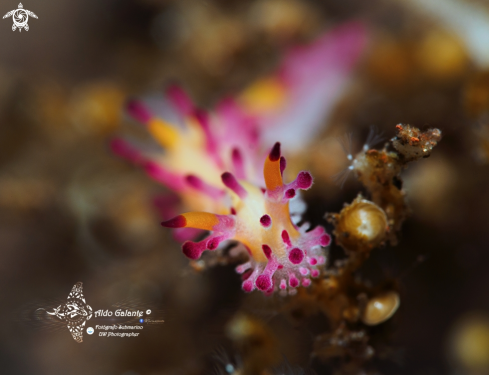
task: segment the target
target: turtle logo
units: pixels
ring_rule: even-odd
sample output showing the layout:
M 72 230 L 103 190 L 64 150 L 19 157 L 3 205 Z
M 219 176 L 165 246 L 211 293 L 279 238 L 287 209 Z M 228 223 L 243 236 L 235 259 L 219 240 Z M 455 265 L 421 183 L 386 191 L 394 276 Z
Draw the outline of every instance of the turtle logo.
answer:
M 74 339 L 79 343 L 83 342 L 83 329 L 86 323 L 92 316 L 92 308 L 87 304 L 83 295 L 82 286 L 82 282 L 78 282 L 73 287 L 68 297 L 67 302 L 57 307 L 51 312 L 46 311 L 47 314 L 54 315 L 58 318 L 67 323 L 67 326 Z
M 29 30 L 28 21 L 29 16 L 33 17 L 37 19 L 38 17 L 33 12 L 23 9 L 22 3 L 19 3 L 18 8 L 9 12 L 3 16 L 3 19 L 12 16 L 13 22 L 12 30 L 14 31 L 18 28 L 20 33 L 23 28 L 27 31 Z

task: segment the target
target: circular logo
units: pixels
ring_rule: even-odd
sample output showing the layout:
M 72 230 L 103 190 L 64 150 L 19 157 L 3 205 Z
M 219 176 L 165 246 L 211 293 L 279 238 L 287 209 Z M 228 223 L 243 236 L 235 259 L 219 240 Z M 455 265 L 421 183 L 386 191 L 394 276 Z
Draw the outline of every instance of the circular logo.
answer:
M 28 20 L 28 13 L 23 9 L 18 9 L 14 12 L 13 17 L 13 21 L 16 26 L 20 28 L 24 27 L 27 24 Z
M 140 323 L 144 323 L 144 319 L 140 319 L 139 321 Z
M 86 330 L 89 335 L 92 335 L 94 332 L 94 328 L 92 327 L 88 327 L 87 330 Z
M 147 316 L 148 315 L 151 314 L 151 310 L 149 309 L 147 310 L 146 311 Z

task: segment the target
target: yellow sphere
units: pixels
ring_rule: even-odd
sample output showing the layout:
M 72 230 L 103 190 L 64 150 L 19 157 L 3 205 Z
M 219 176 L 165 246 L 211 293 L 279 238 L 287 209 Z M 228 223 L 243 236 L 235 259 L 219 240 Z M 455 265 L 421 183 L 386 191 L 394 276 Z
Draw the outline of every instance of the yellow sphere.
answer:
M 366 324 L 371 326 L 380 324 L 392 317 L 399 307 L 400 303 L 400 299 L 398 293 L 391 291 L 376 296 L 370 299 L 367 304 L 363 313 L 362 317 L 362 321 Z
M 452 330 L 450 341 L 450 358 L 455 361 L 457 365 L 461 365 L 468 370 L 468 373 L 487 374 L 489 371 L 489 314 L 481 312 L 473 312 L 464 316 L 457 321 Z
M 386 234 L 388 227 L 386 214 L 381 208 L 374 203 L 359 196 L 350 205 L 345 207 L 335 218 L 335 234 L 337 243 L 347 250 L 362 252 L 369 251 L 378 246 L 385 240 Z

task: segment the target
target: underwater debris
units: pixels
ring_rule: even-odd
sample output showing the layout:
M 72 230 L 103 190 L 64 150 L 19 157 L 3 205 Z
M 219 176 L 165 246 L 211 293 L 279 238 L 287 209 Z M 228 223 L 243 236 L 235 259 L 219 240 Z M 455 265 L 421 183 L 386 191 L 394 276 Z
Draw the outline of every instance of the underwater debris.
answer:
M 372 327 L 385 323 L 394 316 L 400 304 L 400 299 L 396 286 L 389 282 L 375 287 L 365 280 L 361 280 L 354 272 L 362 264 L 365 257 L 361 254 L 350 252 L 351 260 L 339 262 L 325 272 L 325 277 L 314 281 L 311 287 L 299 289 L 297 294 L 288 300 L 282 310 L 295 321 L 299 322 L 320 312 L 326 317 L 331 328 L 327 331 L 316 336 L 312 356 L 326 362 L 336 359 L 341 359 L 340 373 L 350 373 L 355 374 L 365 369 L 368 364 L 377 354 L 377 344 L 371 340 Z
M 322 278 L 314 280 L 310 288 L 299 290 L 297 294 L 284 305 L 284 311 L 295 321 L 322 312 L 328 320 L 333 331 L 318 336 L 314 348 L 314 355 L 325 360 L 332 358 L 341 358 L 343 362 L 342 373 L 357 373 L 375 354 L 374 348 L 369 341 L 369 327 L 381 324 L 393 317 L 400 305 L 400 298 L 395 281 L 388 281 L 374 287 L 357 272 L 373 250 L 388 240 L 393 245 L 398 242 L 394 232 L 399 229 L 408 212 L 408 208 L 400 177 L 401 172 L 409 162 L 427 157 L 442 137 L 439 129 L 430 129 L 424 132 L 414 127 L 406 125 L 397 125 L 398 134 L 380 150 L 370 149 L 376 138 L 372 133 L 362 151 L 353 157 L 346 146 L 347 158 L 352 161 L 350 168 L 366 188 L 371 198 L 367 200 L 360 194 L 339 213 L 328 213 L 325 218 L 334 225 L 333 234 L 336 242 L 345 250 L 346 258 L 335 262 L 325 270 Z M 393 151 L 388 150 L 389 145 L 393 147 Z
M 316 339 L 314 346 L 313 356 L 315 356 L 325 360 L 337 357 L 341 357 L 345 360 L 351 359 L 364 361 L 373 357 L 375 353 L 374 349 L 368 344 L 369 338 L 366 331 L 362 329 L 356 330 L 351 329 L 344 323 L 343 323 L 331 333 L 319 335 Z
M 396 234 L 400 229 L 406 217 L 409 213 L 409 208 L 406 201 L 406 193 L 403 189 L 401 175 L 402 170 L 406 168 L 407 163 L 423 158 L 429 157 L 433 149 L 441 139 L 441 131 L 437 129 L 429 129 L 423 132 L 411 125 L 396 125 L 397 135 L 388 142 L 381 151 L 365 146 L 361 152 L 354 156 L 350 167 L 367 190 L 371 201 L 381 208 L 387 216 L 389 229 L 387 236 L 391 245 L 397 245 L 397 238 Z M 392 146 L 395 151 L 389 151 L 387 146 Z
M 379 246 L 385 239 L 389 229 L 386 216 L 384 211 L 374 203 L 365 199 L 360 195 L 349 205 L 345 204 L 345 206 L 339 214 L 332 214 L 328 216 L 328 220 L 334 224 L 335 230 L 333 233 L 337 243 L 343 247 L 346 251 L 367 252 Z
M 400 124 L 395 127 L 398 131 L 397 136 L 391 140 L 393 146 L 398 152 L 401 157 L 403 162 L 407 162 L 429 157 L 433 148 L 434 148 L 441 139 L 441 131 L 438 129 L 429 129 L 422 133 L 418 128 L 408 125 L 402 125 Z
M 320 225 L 307 233 L 310 225 L 306 223 L 299 227 L 292 221 L 289 208 L 289 201 L 295 198 L 299 190 L 307 190 L 312 186 L 313 180 L 309 172 L 300 172 L 295 180 L 287 184 L 283 183 L 283 174 L 286 164 L 285 158 L 281 156 L 280 143 L 276 143 L 265 160 L 263 172 L 266 188 L 236 178 L 233 174 L 226 172 L 221 176 L 223 185 L 227 188 L 230 204 L 227 215 L 214 214 L 206 212 L 191 212 L 179 215 L 161 224 L 169 228 L 195 228 L 211 231 L 210 235 L 202 241 L 196 243 L 188 241 L 183 244 L 183 252 L 190 259 L 198 259 L 205 250 L 216 250 L 221 242 L 231 239 L 240 242 L 243 246 L 238 248 L 241 252 L 249 255 L 249 261 L 237 267 L 236 271 L 243 275 L 242 289 L 246 292 L 250 292 L 256 289 L 269 293 L 278 290 L 293 290 L 299 286 L 309 286 L 312 278 L 319 277 L 320 267 L 326 263 L 326 254 L 322 248 L 329 245 L 330 237 Z

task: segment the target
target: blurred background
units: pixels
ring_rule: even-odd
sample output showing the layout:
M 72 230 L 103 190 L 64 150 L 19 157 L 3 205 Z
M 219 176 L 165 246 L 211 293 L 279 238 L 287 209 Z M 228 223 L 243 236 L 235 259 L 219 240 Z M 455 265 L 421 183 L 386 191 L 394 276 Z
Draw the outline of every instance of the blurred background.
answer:
M 348 164 L 334 137 L 353 131 L 353 149 L 360 150 L 371 125 L 377 126 L 388 138 L 393 137 L 396 123 L 408 123 L 421 128 L 436 127 L 443 131 L 443 139 L 430 158 L 410 165 L 403 177 L 412 211 L 401 232 L 399 246 L 375 249 L 363 272 L 374 282 L 387 277 L 400 284 L 401 308 L 383 331 L 375 371 L 388 374 L 489 374 L 489 213 L 489 2 L 482 0 L 335 1 L 331 0 L 108 0 L 28 1 L 22 4 L 40 18 L 29 18 L 30 31 L 12 32 L 11 18 L 0 21 L 0 366 L 2 374 L 212 374 L 217 348 L 233 350 L 223 328 L 236 312 L 244 309 L 265 320 L 278 338 L 280 351 L 290 364 L 321 374 L 335 373 L 335 365 L 310 357 L 314 337 L 328 329 L 323 321 L 299 323 L 277 313 L 263 295 L 245 295 L 231 265 L 195 273 L 168 231 L 162 228 L 152 199 L 166 189 L 151 180 L 140 170 L 112 155 L 107 143 L 126 126 L 134 126 L 122 109 L 127 99 L 161 92 L 166 84 L 178 81 L 201 107 L 210 108 L 224 95 L 234 95 L 258 78 L 273 71 L 289 46 L 307 43 L 326 30 L 351 20 L 362 21 L 368 29 L 368 44 L 352 72 L 347 87 L 337 97 L 308 153 L 298 154 L 291 163 L 311 170 L 317 182 L 305 196 L 310 208 L 305 215 L 312 223 L 325 225 L 324 212 L 337 212 L 362 189 L 352 177 L 341 188 L 332 177 Z M 82 280 L 87 301 L 93 308 L 124 300 L 144 300 L 164 311 L 165 325 L 144 331 L 137 339 L 86 339 L 82 345 L 73 341 L 66 329 L 47 331 L 33 324 L 32 306 L 66 298 L 75 282 Z M 18 7 L 16 1 L 2 1 L 2 14 Z

